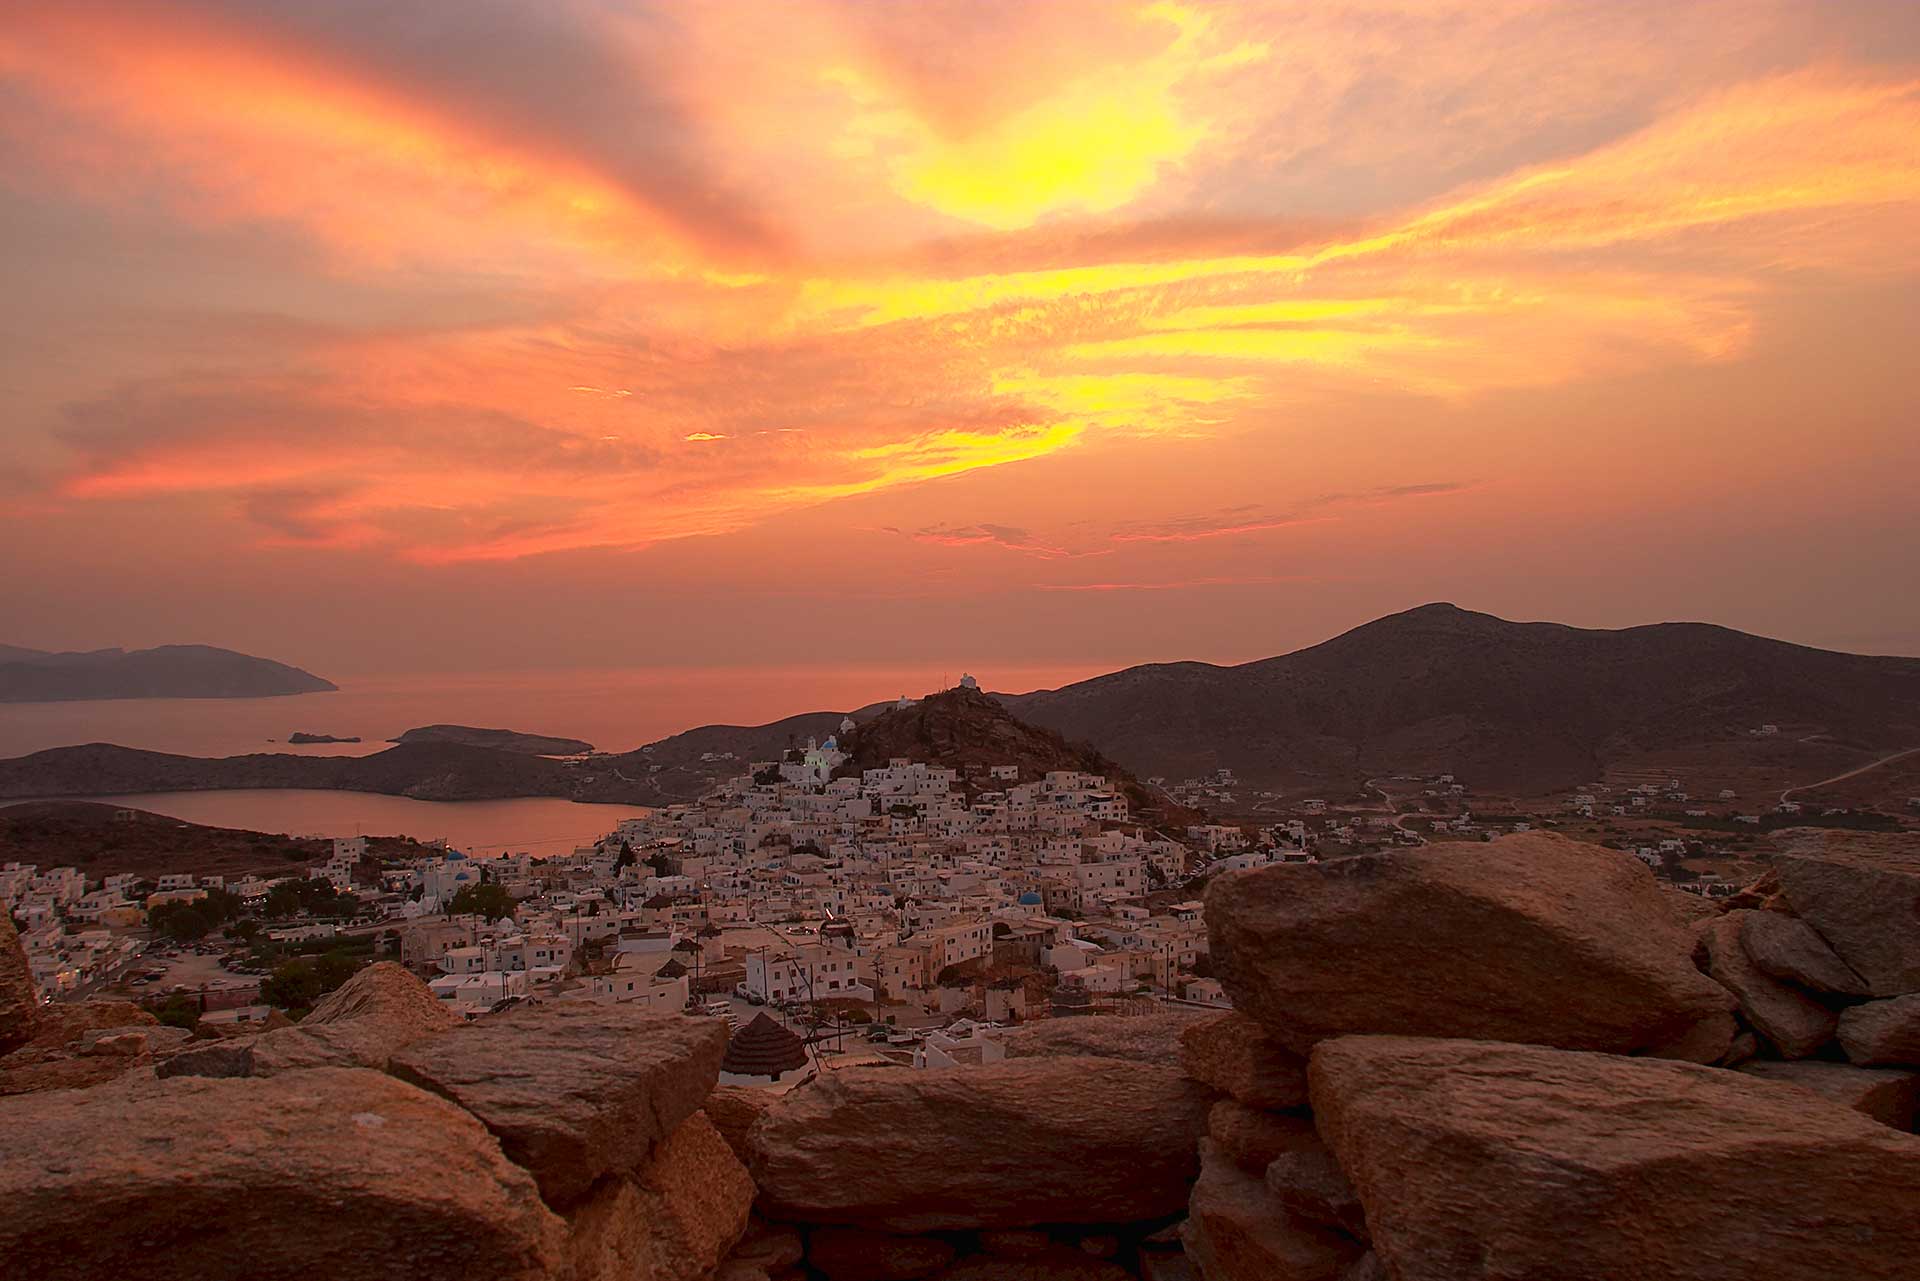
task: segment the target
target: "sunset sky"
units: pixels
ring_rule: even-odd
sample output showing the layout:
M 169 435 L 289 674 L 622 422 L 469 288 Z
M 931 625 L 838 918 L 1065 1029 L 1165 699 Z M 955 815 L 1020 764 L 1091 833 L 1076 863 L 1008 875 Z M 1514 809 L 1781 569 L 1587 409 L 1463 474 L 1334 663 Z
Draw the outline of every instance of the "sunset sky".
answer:
M 1920 655 L 1920 7 L 1909 0 L 1571 3 L 1521 0 L 1302 0 L 1298 3 L 641 3 L 636 0 L 0 0 L 0 641 L 60 649 L 197 640 L 267 654 L 329 673 L 625 664 L 951 663 L 981 669 L 1271 655 L 1427 600 L 1588 626 L 1695 617 L 1831 647 Z

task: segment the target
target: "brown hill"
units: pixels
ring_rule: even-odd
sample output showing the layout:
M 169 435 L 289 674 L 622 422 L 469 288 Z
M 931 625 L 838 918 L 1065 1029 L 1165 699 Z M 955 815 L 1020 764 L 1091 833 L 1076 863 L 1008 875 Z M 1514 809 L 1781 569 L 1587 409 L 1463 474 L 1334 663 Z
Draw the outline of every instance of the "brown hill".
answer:
M 303 875 L 306 866 L 325 859 L 332 850 L 329 841 L 191 824 L 166 815 L 85 802 L 31 802 L 0 808 L 0 846 L 10 859 L 46 867 L 74 865 L 93 878 L 128 872 L 151 879 L 169 873 L 231 876 L 251 872 L 278 876 Z M 425 855 L 427 849 L 404 837 L 377 837 L 369 842 L 373 854 L 393 858 Z
M 304 670 L 271 660 L 201 645 L 172 645 L 134 651 L 111 649 L 78 653 L 48 653 L 0 646 L 0 702 L 70 701 L 153 698 L 244 698 L 335 691 L 337 686 Z
M 99 744 L 51 749 L 0 763 L 0 799 L 127 794 L 146 792 L 272 788 L 362 791 L 432 800 L 465 800 L 544 795 L 586 800 L 645 801 L 643 786 L 606 772 L 577 769 L 544 757 L 445 743 L 404 744 L 365 757 L 308 757 L 289 754 L 257 754 L 224 758 L 198 758 Z
M 897 757 L 958 769 L 964 779 L 999 763 L 1019 766 L 1021 781 L 1032 781 L 1053 770 L 1075 770 L 1127 779 L 1132 775 L 1088 745 L 1069 742 L 1062 734 L 1017 720 L 999 699 L 976 690 L 957 688 L 928 696 L 905 707 L 888 710 L 842 736 L 838 744 L 849 756 L 844 772 L 883 767 Z
M 1143 774 L 1190 777 L 1224 766 L 1252 782 L 1321 785 L 1396 773 L 1456 772 L 1480 787 L 1536 794 L 1596 777 L 1611 763 L 1674 747 L 1737 748 L 1763 723 L 1813 733 L 1860 754 L 1920 744 L 1920 659 L 1860 656 L 1812 649 L 1699 623 L 1662 624 L 1614 631 L 1512 622 L 1438 603 L 1377 620 L 1307 650 L 1229 668 L 1190 662 L 1135 667 L 1065 687 L 1004 699 L 1019 717 L 1093 743 Z
M 1051 771 L 1068 770 L 1104 775 L 1127 794 L 1131 811 L 1146 822 L 1161 824 L 1201 821 L 1197 813 L 1171 806 L 1166 798 L 1141 786 L 1126 768 L 1087 744 L 1073 742 L 1059 732 L 1025 722 L 1012 714 L 1000 698 L 971 689 L 955 688 L 928 696 L 906 707 L 886 710 L 841 736 L 839 745 L 850 757 L 838 773 L 848 776 L 904 758 L 957 769 L 969 793 L 1005 785 L 989 782 L 987 772 L 990 766 L 1010 764 L 1019 768 L 1020 782 L 1035 781 Z

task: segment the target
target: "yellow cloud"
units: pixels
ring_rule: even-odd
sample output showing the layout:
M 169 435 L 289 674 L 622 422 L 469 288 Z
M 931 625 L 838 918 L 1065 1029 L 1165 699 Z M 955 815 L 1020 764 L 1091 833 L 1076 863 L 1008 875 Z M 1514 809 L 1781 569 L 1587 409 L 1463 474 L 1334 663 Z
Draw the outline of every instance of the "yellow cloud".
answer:
M 976 224 L 1006 230 L 1029 226 L 1047 214 L 1067 210 L 1101 214 L 1126 205 L 1155 183 L 1164 167 L 1179 163 L 1210 135 L 1210 127 L 1182 101 L 1181 90 L 1192 79 L 1265 58 L 1266 45 L 1243 43 L 1215 53 L 1211 18 L 1172 4 L 1155 4 L 1141 11 L 1141 18 L 1170 24 L 1177 34 L 1164 51 L 1141 63 L 1106 68 L 1070 82 L 1034 104 L 966 137 L 946 137 L 921 117 L 893 101 L 858 71 L 844 67 L 829 69 L 824 78 L 841 87 L 859 108 L 833 150 L 843 160 L 886 155 L 895 192 L 913 202 Z

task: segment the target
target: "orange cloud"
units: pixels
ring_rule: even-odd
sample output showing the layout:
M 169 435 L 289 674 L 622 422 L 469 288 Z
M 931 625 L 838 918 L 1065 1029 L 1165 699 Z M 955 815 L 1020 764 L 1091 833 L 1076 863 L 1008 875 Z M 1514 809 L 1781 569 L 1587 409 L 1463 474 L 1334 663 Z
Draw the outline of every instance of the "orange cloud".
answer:
M 829 3 L 620 9 L 475 1 L 441 24 L 368 3 L 329 7 L 186 0 L 174 8 L 81 0 L 24 8 L 0 32 L 7 199 L 98 222 L 73 263 L 144 248 L 123 275 L 169 303 L 163 324 L 51 284 L 11 318 L 59 350 L 36 361 L 32 469 L 50 501 L 96 508 L 167 496 L 202 500 L 266 543 L 375 549 L 434 564 L 646 546 L 743 530 L 797 511 L 899 491 L 943 495 L 965 478 L 1132 451 L 1155 506 L 1069 537 L 1038 517 L 983 522 L 943 508 L 900 520 L 920 547 L 993 547 L 1035 559 L 1150 553 L 1330 521 L 1338 505 L 1391 501 L 1383 492 L 1165 517 L 1224 504 L 1186 459 L 1195 443 L 1260 436 L 1281 477 L 1307 442 L 1361 465 L 1336 416 L 1353 397 L 1388 393 L 1446 404 L 1738 362 L 1809 280 L 1867 280 L 1916 270 L 1910 226 L 1920 203 L 1920 80 L 1889 58 L 1875 70 L 1835 53 L 1780 74 L 1808 26 L 1786 6 L 1756 5 L 1751 66 L 1717 52 L 1688 80 L 1716 24 L 1639 14 L 1600 34 L 1629 84 L 1582 70 L 1554 91 L 1536 73 L 1560 62 L 1569 16 L 1556 6 L 1360 6 L 1091 5 L 1002 16 L 972 5 L 849 12 Z M 1008 51 L 1019 82 L 1002 86 L 995 46 L 1020 45 L 999 22 L 1085 37 Z M 1005 487 L 1041 514 L 1060 493 L 1010 479 Z M 1415 156 L 1425 106 L 1441 161 Z

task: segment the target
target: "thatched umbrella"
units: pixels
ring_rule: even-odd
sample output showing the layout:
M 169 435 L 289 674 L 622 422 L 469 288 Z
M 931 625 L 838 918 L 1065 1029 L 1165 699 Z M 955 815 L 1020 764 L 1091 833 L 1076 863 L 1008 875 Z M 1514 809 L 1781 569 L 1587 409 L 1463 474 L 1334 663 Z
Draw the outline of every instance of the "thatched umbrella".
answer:
M 784 1072 L 806 1067 L 808 1057 L 804 1041 L 762 1011 L 750 1022 L 731 1037 L 720 1068 L 724 1072 L 738 1075 L 761 1076 L 777 1081 Z

